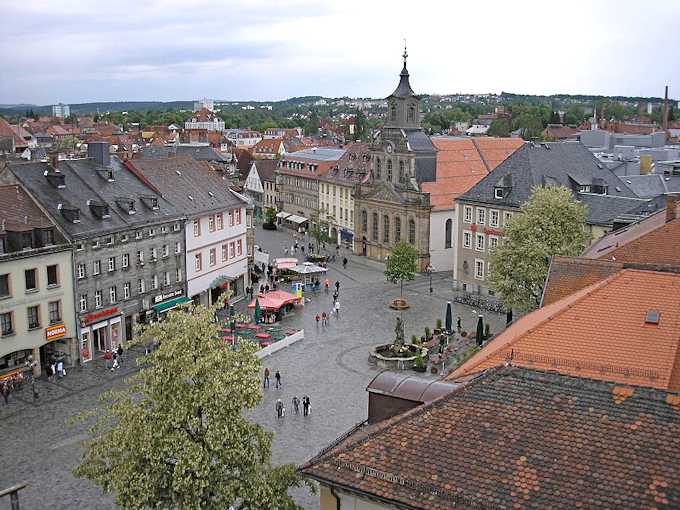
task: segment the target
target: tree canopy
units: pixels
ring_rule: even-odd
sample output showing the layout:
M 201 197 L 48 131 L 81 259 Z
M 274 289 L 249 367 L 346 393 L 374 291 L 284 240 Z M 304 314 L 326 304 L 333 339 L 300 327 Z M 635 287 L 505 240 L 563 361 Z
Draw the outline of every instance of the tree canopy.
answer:
M 388 281 L 400 284 L 400 295 L 403 295 L 403 281 L 411 281 L 415 279 L 417 268 L 417 260 L 418 254 L 416 249 L 409 243 L 402 241 L 394 247 L 387 261 L 385 275 Z
M 521 212 L 515 215 L 506 230 L 504 239 L 493 251 L 490 258 L 491 273 L 489 277 L 492 289 L 498 293 L 505 306 L 510 309 L 527 310 L 535 309 L 539 306 L 551 258 L 556 255 L 573 256 L 579 255 L 587 245 L 589 235 L 585 227 L 587 211 L 586 206 L 576 201 L 570 190 L 564 187 L 534 188 L 531 198 L 521 208 Z
M 137 342 L 160 341 L 160 347 L 145 358 L 146 366 L 130 379 L 127 387 L 106 392 L 101 398 L 107 402 L 100 411 L 81 464 L 74 471 L 74 475 L 87 478 L 107 491 L 115 493 L 117 505 L 125 509 L 174 508 L 181 509 L 224 509 L 235 503 L 239 509 L 294 509 L 298 507 L 286 492 L 289 488 L 303 483 L 296 473 L 294 465 L 270 466 L 272 435 L 244 417 L 244 411 L 252 409 L 262 400 L 259 378 L 260 360 L 254 355 L 257 345 L 243 340 L 236 351 L 219 338 L 215 312 L 224 304 L 222 300 L 211 308 L 193 305 L 170 313 L 165 321 L 143 328 Z
M 488 136 L 501 137 L 510 137 L 510 132 L 507 119 L 496 119 L 493 120 L 487 133 Z

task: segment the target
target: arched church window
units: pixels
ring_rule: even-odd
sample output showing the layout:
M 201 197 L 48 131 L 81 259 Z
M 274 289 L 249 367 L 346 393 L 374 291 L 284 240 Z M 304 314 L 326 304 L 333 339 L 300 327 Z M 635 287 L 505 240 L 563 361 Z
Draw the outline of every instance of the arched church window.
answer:
M 382 163 L 380 158 L 376 158 L 376 178 L 379 179 L 381 178 L 381 169 Z
M 411 104 L 408 108 L 408 121 L 411 122 L 415 122 L 415 107 L 412 105 Z
M 445 225 L 445 248 L 448 248 L 447 249 L 452 247 L 452 221 L 450 218 L 446 220 Z
M 397 117 L 397 109 L 395 104 L 392 104 L 390 107 L 390 120 L 392 121 L 396 121 Z
M 415 245 L 416 239 L 416 227 L 415 222 L 413 219 L 409 219 L 409 234 L 408 232 L 409 239 L 409 243 L 413 245 Z
M 389 219 L 388 215 L 384 215 L 383 220 L 383 242 L 385 243 L 389 243 L 390 226 Z
M 391 158 L 390 160 L 389 158 L 387 161 L 387 179 L 390 183 L 392 180 L 392 167 L 393 167 Z
M 404 167 L 404 163 L 403 161 L 399 161 L 399 181 L 400 183 L 404 183 L 406 181 L 406 177 Z
M 375 242 L 378 240 L 379 220 L 378 214 L 374 212 L 372 216 L 372 238 Z
M 399 243 L 401 240 L 401 218 L 399 217 L 395 217 L 395 243 Z

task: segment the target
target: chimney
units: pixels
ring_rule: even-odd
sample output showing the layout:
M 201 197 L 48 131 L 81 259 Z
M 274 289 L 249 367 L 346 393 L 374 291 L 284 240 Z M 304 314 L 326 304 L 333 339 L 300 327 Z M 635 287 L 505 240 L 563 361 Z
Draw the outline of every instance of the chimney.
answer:
M 668 130 L 669 105 L 668 98 L 668 87 L 666 84 L 665 89 L 665 93 L 663 110 L 662 125 L 663 130 L 666 131 Z
M 55 171 L 58 170 L 59 160 L 59 155 L 56 151 L 55 153 L 50 153 L 49 158 L 50 156 L 50 164 L 51 166 Z
M 680 204 L 680 195 L 676 194 L 666 194 L 666 223 L 667 223 L 680 218 L 680 215 L 678 211 Z
M 88 158 L 94 160 L 94 162 L 100 166 L 108 167 L 110 164 L 110 160 L 109 143 L 105 141 L 99 141 L 95 142 L 88 142 Z

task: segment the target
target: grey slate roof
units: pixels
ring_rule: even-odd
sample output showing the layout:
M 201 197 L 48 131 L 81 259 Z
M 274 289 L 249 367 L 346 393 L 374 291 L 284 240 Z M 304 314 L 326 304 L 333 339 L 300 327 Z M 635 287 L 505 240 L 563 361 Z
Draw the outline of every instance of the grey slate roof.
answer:
M 141 159 L 162 159 L 177 156 L 189 156 L 198 161 L 227 162 L 231 161 L 231 155 L 226 155 L 221 153 L 210 146 L 204 145 L 176 145 L 178 146 L 158 147 L 152 146 L 144 148 L 138 153 L 137 157 Z
M 589 206 L 588 223 L 601 224 L 608 215 L 604 209 L 610 207 L 613 213 L 612 218 L 626 210 L 630 204 L 630 199 L 639 198 L 632 189 L 610 170 L 605 167 L 579 142 L 555 142 L 540 144 L 525 144 L 510 156 L 468 191 L 460 196 L 457 200 L 516 207 L 527 201 L 534 186 L 553 185 L 562 185 L 574 191 L 577 199 L 583 199 Z M 579 184 L 592 184 L 596 178 L 608 187 L 608 196 L 605 198 L 587 193 L 577 193 Z M 498 186 L 511 186 L 503 199 L 495 199 L 493 190 Z M 615 198 L 623 198 L 628 199 L 618 202 Z
M 432 182 L 436 180 L 436 154 L 437 150 L 429 136 L 419 129 L 405 130 L 408 143 L 411 149 L 416 155 L 416 179 L 419 183 L 426 182 Z
M 666 176 L 659 174 L 648 174 L 646 175 L 622 176 L 621 179 L 639 196 L 643 198 L 652 198 L 670 192 L 680 192 L 680 176 Z
M 587 194 L 580 194 L 577 199 L 588 207 L 588 223 L 594 225 L 611 225 L 616 218 L 622 215 L 644 215 L 648 214 L 647 207 L 650 202 L 645 199 L 626 198 L 607 195 Z
M 194 160 L 187 156 L 177 156 L 173 158 L 146 160 L 133 160 L 129 162 L 160 191 L 161 195 L 190 217 L 193 217 L 223 210 L 229 207 L 244 206 L 244 201 L 236 197 L 228 188 L 230 181 L 210 167 L 206 162 Z
M 321 161 L 338 161 L 346 153 L 346 149 L 323 147 L 319 147 L 317 148 L 311 148 L 293 152 L 286 155 L 286 159 L 305 159 Z
M 416 96 L 410 85 L 409 80 L 409 74 L 405 62 L 404 66 L 400 74 L 400 81 L 397 87 L 393 93 L 389 97 L 405 98 L 412 97 L 416 97 Z
M 275 182 L 275 171 L 278 165 L 279 161 L 275 159 L 274 160 L 266 159 L 264 160 L 253 160 L 253 164 L 254 163 L 261 181 Z
M 59 189 L 50 184 L 43 173 L 51 168 L 47 162 L 10 163 L 9 169 L 21 184 L 26 188 L 61 227 L 75 240 L 98 236 L 183 217 L 182 212 L 143 183 L 114 156 L 111 160 L 111 168 L 114 173 L 114 181 L 110 182 L 103 176 L 102 169 L 92 160 L 86 159 L 59 161 L 59 170 L 65 177 L 65 188 Z M 101 203 L 105 203 L 109 206 L 110 218 L 102 219 L 95 216 L 88 205 L 88 200 Z M 60 203 L 64 207 L 72 206 L 79 208 L 80 222 L 74 223 L 66 219 L 59 208 Z M 124 198 L 134 201 L 136 213 L 131 215 L 116 203 L 116 198 Z M 142 197 L 153 197 L 158 199 L 159 209 L 154 211 Z

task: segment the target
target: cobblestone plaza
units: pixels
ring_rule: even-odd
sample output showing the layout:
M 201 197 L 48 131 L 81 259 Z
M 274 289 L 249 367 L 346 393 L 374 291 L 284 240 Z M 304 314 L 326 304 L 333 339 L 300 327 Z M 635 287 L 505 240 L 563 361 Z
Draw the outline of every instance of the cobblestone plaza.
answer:
M 327 328 L 316 327 L 315 314 L 331 310 L 332 296 L 322 292 L 311 296 L 311 302 L 284 319 L 284 325 L 305 329 L 305 339 L 265 359 L 264 364 L 273 372 L 280 370 L 284 387 L 277 391 L 273 385 L 265 390 L 262 404 L 252 412 L 252 417 L 274 433 L 273 458 L 274 463 L 294 462 L 299 463 L 309 458 L 356 423 L 365 420 L 367 412 L 366 385 L 379 371 L 367 362 L 370 345 L 392 341 L 397 312 L 389 309 L 386 303 L 399 295 L 399 286 L 385 281 L 382 265 L 342 251 L 340 255 L 350 258 L 346 270 L 340 262 L 329 265 L 328 277 L 332 281 L 340 280 L 340 318 L 332 317 Z M 77 465 L 82 453 L 80 442 L 87 437 L 84 426 L 67 424 L 68 419 L 81 411 L 98 404 L 97 396 L 107 389 L 124 384 L 124 376 L 135 369 L 132 353 L 127 353 L 121 369 L 115 372 L 108 371 L 103 361 L 96 361 L 83 368 L 72 369 L 65 378 L 52 382 L 43 379 L 35 383 L 40 397 L 34 402 L 29 386 L 11 395 L 9 405 L 0 402 L 0 418 L 2 426 L 0 489 L 25 481 L 29 486 L 20 493 L 21 508 L 87 509 L 116 509 L 112 496 L 103 494 L 86 480 L 74 478 L 70 471 Z M 412 306 L 402 313 L 407 341 L 413 333 L 420 336 L 426 326 L 433 327 L 437 318 L 444 318 L 446 302 L 454 297 L 450 274 L 433 274 L 433 293 L 429 293 L 429 279 L 422 274 L 404 286 L 404 294 Z M 283 247 L 292 245 L 292 238 L 287 231 L 270 232 L 258 229 L 256 242 L 274 257 L 283 255 Z M 470 307 L 454 304 L 454 318 L 460 315 L 464 329 L 474 330 L 477 318 Z M 311 397 L 312 416 L 293 415 L 291 401 L 294 395 Z M 299 490 L 294 496 L 304 508 L 318 509 L 318 497 Z M 274 406 L 278 397 L 284 401 L 288 411 L 284 419 L 277 420 Z M 498 331 L 505 319 L 487 314 L 492 331 Z M 0 510 L 10 507 L 9 499 L 0 500 Z M 245 302 L 236 307 L 241 311 L 245 310 Z

